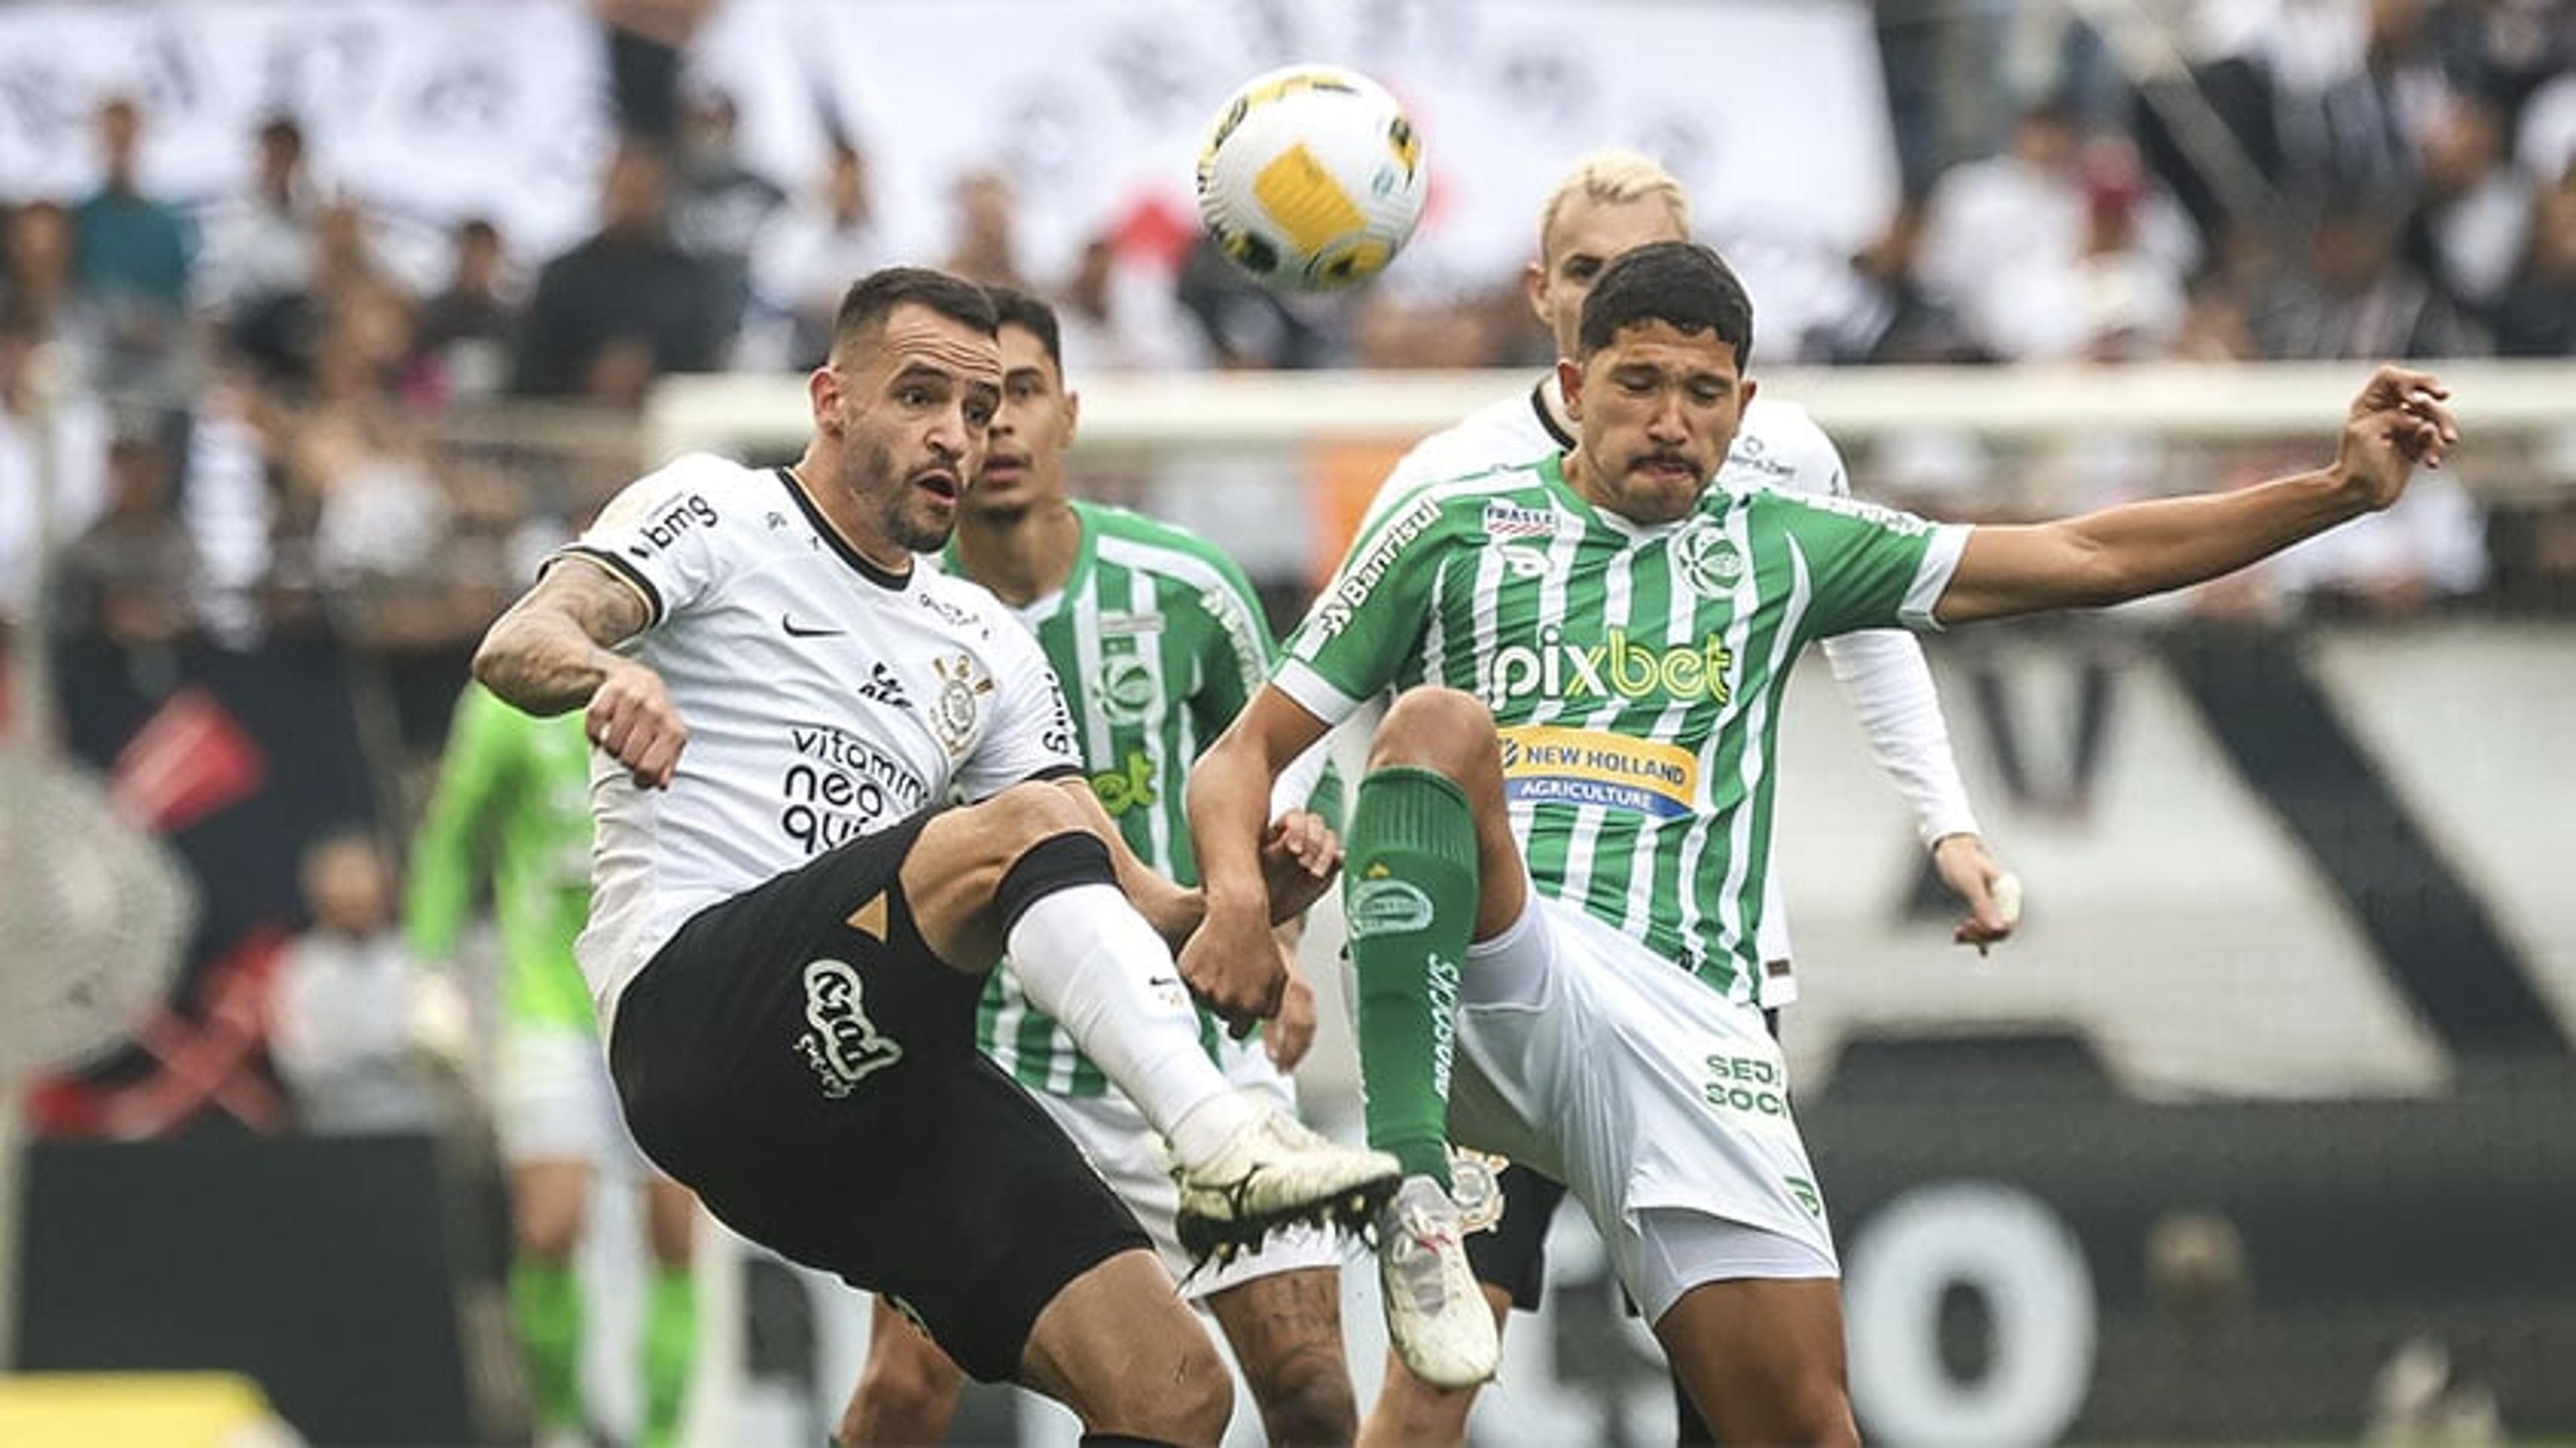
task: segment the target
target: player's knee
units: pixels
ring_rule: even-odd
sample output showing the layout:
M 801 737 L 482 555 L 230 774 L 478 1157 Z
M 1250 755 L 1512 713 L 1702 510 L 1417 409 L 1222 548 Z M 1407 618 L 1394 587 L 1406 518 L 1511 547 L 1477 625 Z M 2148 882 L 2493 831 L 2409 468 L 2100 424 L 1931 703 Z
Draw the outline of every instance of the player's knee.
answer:
M 1212 1443 L 1223 1439 L 1235 1400 L 1232 1376 L 1211 1342 L 1203 1334 L 1184 1350 L 1173 1382 L 1155 1394 L 1159 1402 L 1149 1434 L 1178 1443 Z
M 843 1414 L 840 1433 L 843 1444 L 925 1441 L 943 1434 L 963 1384 L 963 1374 L 945 1354 L 916 1332 L 896 1331 L 872 1343 L 859 1383 Z
M 1262 1375 L 1252 1384 L 1268 1441 L 1274 1444 L 1319 1444 L 1352 1442 L 1357 1430 L 1357 1410 L 1352 1384 L 1336 1353 L 1299 1354 Z
M 1406 765 L 1429 768 L 1458 777 L 1494 750 L 1495 724 L 1491 711 L 1476 696 L 1457 689 L 1427 685 L 1408 690 L 1397 697 L 1374 736 L 1368 762 L 1371 768 Z
M 969 808 L 975 815 L 976 836 L 988 842 L 998 867 L 1005 868 L 1027 850 L 1045 840 L 1067 834 L 1093 832 L 1093 823 L 1066 789 L 1054 783 L 1032 782 L 1013 786 Z
M 582 1223 L 580 1210 L 552 1203 L 522 1202 L 513 1210 L 515 1250 L 523 1258 L 551 1265 L 566 1265 L 572 1260 L 579 1238 Z

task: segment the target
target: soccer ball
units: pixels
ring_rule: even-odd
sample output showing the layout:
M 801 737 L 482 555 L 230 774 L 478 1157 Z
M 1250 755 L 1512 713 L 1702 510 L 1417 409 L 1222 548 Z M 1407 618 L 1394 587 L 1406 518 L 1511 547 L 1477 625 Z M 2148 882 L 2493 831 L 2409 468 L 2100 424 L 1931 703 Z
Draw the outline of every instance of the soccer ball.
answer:
M 1359 283 L 1383 270 L 1410 237 L 1422 213 L 1428 181 L 1418 136 L 1400 104 L 1381 86 L 1354 71 L 1323 65 L 1298 65 L 1266 73 L 1246 83 L 1219 109 L 1196 164 L 1196 193 L 1203 222 L 1230 259 L 1265 284 L 1300 291 L 1334 290 Z

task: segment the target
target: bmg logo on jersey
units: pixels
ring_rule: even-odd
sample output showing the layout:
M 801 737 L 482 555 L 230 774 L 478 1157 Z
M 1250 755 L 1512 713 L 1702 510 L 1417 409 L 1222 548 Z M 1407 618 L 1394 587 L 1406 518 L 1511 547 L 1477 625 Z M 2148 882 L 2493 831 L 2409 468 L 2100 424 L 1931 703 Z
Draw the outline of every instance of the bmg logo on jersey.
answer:
M 809 1028 L 798 1037 L 797 1046 L 819 1078 L 824 1095 L 836 1100 L 848 1098 L 859 1081 L 900 1061 L 903 1048 L 879 1031 L 864 1011 L 862 982 L 855 968 L 838 959 L 822 958 L 807 963 L 801 976 L 806 997 L 805 1016 Z
M 1567 642 L 1560 627 L 1542 627 L 1536 645 L 1517 644 L 1498 649 L 1487 662 L 1480 692 L 1498 713 L 1517 699 L 1583 700 L 1617 698 L 1636 702 L 1660 697 L 1688 704 L 1704 699 L 1723 705 L 1731 698 L 1730 670 L 1734 657 L 1720 634 L 1712 633 L 1693 643 L 1662 646 L 1632 638 L 1624 628 L 1610 628 L 1600 643 L 1587 646 Z
M 717 510 L 705 497 L 694 492 L 668 506 L 638 530 L 642 546 L 633 550 L 638 557 L 646 557 L 671 547 L 684 535 L 698 527 L 711 527 L 719 521 Z

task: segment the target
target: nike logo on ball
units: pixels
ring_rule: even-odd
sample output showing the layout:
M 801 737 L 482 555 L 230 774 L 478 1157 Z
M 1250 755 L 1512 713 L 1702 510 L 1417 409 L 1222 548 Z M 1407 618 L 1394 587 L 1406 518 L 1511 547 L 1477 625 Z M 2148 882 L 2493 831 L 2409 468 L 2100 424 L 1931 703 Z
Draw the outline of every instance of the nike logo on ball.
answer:
M 790 615 L 783 614 L 781 621 L 784 632 L 791 637 L 804 638 L 844 635 L 846 630 L 834 627 L 809 627 L 801 625 Z

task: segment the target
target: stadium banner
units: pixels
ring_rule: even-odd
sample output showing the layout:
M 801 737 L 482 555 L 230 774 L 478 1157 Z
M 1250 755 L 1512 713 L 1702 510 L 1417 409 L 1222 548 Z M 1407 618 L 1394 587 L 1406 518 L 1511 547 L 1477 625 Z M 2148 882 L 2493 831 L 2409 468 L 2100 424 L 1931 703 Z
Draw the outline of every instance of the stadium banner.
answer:
M 1222 99 L 1251 74 L 1296 61 L 1331 61 L 1369 71 L 1405 100 L 1425 138 L 1435 183 L 1429 217 L 1395 284 L 1432 287 L 1511 276 L 1529 253 L 1545 188 L 1580 151 L 1620 143 L 1650 150 L 1702 198 L 1702 231 L 1726 244 L 1765 296 L 1790 289 L 1786 271 L 1831 272 L 1884 222 L 1898 195 L 1896 162 L 1867 5 L 1807 0 L 1596 0 L 1578 8 L 1532 0 L 1307 0 L 1298 4 L 1185 0 L 918 0 L 816 7 L 797 0 L 730 0 L 688 50 L 689 84 L 720 89 L 737 102 L 744 160 L 792 192 L 819 180 L 828 136 L 846 134 L 867 150 L 888 257 L 937 258 L 952 244 L 954 182 L 968 171 L 999 168 L 1016 182 L 1023 266 L 1041 279 L 1062 275 L 1091 236 L 1146 212 L 1191 226 L 1188 187 L 1200 135 Z M 542 260 L 587 230 L 612 119 L 602 42 L 588 8 L 574 0 L 213 0 L 184 6 L 37 1 L 0 6 L 0 199 L 84 194 L 98 175 L 91 114 L 105 94 L 131 92 L 146 108 L 145 185 L 184 202 L 213 201 L 247 179 L 256 124 L 279 112 L 302 120 L 317 182 L 425 226 L 488 213 L 524 261 Z

